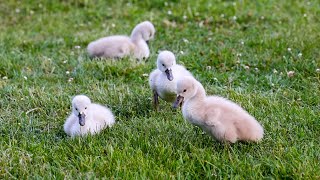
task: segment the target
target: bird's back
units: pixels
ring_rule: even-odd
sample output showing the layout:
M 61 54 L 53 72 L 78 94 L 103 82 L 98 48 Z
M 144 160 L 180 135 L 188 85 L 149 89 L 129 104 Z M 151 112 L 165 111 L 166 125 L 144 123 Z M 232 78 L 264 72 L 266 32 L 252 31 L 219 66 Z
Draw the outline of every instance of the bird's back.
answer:
M 88 52 L 91 57 L 101 57 L 118 58 L 122 58 L 122 57 L 130 55 L 134 48 L 134 44 L 132 43 L 130 38 L 126 36 L 122 36 L 118 35 L 116 36 L 112 36 L 101 38 L 97 40 L 90 43 L 87 48 Z
M 174 78 L 178 78 L 177 79 L 184 76 L 193 76 L 184 66 L 180 65 L 176 64 L 178 65 L 174 65 L 172 69 L 172 71 Z
M 108 125 L 112 125 L 115 122 L 114 117 L 110 109 L 98 104 L 91 104 L 90 109 L 93 116 L 94 122 L 99 125 L 104 125 L 104 124 Z

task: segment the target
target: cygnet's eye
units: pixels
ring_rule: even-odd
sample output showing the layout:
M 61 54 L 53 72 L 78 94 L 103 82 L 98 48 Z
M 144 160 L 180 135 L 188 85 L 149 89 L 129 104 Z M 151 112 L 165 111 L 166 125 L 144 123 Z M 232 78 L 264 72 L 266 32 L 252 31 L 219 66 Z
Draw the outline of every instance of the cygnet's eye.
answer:
M 87 109 L 87 107 L 84 108 Z
M 188 90 L 184 89 L 183 92 L 186 92 Z
M 163 63 L 162 66 L 165 66 Z
M 79 109 L 75 108 L 76 111 L 79 111 L 77 110 Z

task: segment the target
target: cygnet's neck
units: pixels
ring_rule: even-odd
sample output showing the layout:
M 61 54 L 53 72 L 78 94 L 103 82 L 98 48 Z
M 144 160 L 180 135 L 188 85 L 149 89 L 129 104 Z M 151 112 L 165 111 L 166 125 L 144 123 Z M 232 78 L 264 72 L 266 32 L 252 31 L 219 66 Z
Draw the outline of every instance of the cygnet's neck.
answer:
M 197 88 L 195 95 L 189 100 L 193 101 L 194 100 L 198 102 L 199 101 L 204 101 L 206 97 L 206 93 L 201 83 L 197 82 L 196 84 Z
M 205 91 L 200 82 L 194 95 L 194 96 L 187 100 L 186 101 L 183 105 L 183 116 L 188 119 L 194 124 L 198 125 L 202 125 L 201 120 L 205 114 L 204 112 L 205 110 L 204 105 L 205 107 L 205 100 L 206 96 Z
M 135 46 L 134 52 L 135 56 L 140 58 L 147 57 L 148 57 L 150 52 L 149 53 L 149 48 L 147 43 L 146 42 L 142 37 L 141 35 L 135 35 L 137 36 L 132 35 L 131 38 L 132 43 L 136 45 Z
M 131 39 L 131 40 L 138 48 L 142 49 L 142 47 L 147 46 L 148 46 L 146 42 L 146 41 L 141 38 L 140 39 L 138 38 L 136 39 Z
M 130 37 L 133 43 L 138 43 L 140 41 L 144 41 L 145 43 L 145 41 L 142 37 L 142 33 L 138 32 L 133 32 Z

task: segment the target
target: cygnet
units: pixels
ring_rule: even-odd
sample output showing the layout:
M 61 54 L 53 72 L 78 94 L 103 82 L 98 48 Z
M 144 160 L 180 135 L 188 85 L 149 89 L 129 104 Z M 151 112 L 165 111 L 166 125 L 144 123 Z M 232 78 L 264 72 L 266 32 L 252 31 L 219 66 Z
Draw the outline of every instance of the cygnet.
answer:
M 203 87 L 200 82 L 191 77 L 183 77 L 177 81 L 177 93 L 178 95 L 174 106 L 176 107 L 183 101 L 182 111 L 184 118 L 191 122 L 193 124 L 200 127 L 213 137 L 220 141 L 234 143 L 238 140 L 243 141 L 260 141 L 263 137 L 264 131 L 261 125 L 246 111 L 234 102 L 218 96 L 207 96 Z
M 152 23 L 148 21 L 144 21 L 135 26 L 132 32 L 130 37 L 121 35 L 119 35 L 104 37 L 90 43 L 87 48 L 90 57 L 94 57 L 113 58 L 113 59 L 126 57 L 127 56 L 131 56 L 139 60 L 149 58 L 150 52 L 148 45 L 148 41 L 154 38 L 155 29 Z
M 156 110 L 158 110 L 158 105 L 159 103 L 158 98 L 160 95 L 160 98 L 168 102 L 174 103 L 177 96 L 176 87 L 176 83 L 178 78 L 184 76 L 192 76 L 192 74 L 182 66 L 177 64 L 176 65 L 176 60 L 175 56 L 172 52 L 168 51 L 163 51 L 158 55 L 157 62 L 157 69 L 153 70 L 150 75 L 149 78 L 149 84 L 152 90 L 153 94 L 153 103 Z
M 113 113 L 108 108 L 98 104 L 91 103 L 91 100 L 87 96 L 83 95 L 78 95 L 73 98 L 72 103 L 72 113 L 67 119 L 64 125 L 64 130 L 68 135 L 72 137 L 80 135 L 81 136 L 88 134 L 88 133 L 93 134 L 99 133 L 100 131 L 108 126 L 111 127 L 115 123 L 115 119 Z

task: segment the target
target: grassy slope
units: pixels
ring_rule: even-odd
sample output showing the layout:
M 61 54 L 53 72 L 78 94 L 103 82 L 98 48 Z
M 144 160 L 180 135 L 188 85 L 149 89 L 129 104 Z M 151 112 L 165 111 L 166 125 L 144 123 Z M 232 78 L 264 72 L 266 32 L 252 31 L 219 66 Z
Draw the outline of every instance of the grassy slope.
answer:
M 241 177 L 257 179 L 263 177 L 286 178 L 320 178 L 319 153 L 320 122 L 319 115 L 320 73 L 315 72 L 320 66 L 319 42 L 320 4 L 316 1 L 262 1 L 256 2 L 246 1 L 208 1 L 188 1 L 168 3 L 161 1 L 131 2 L 119 0 L 115 2 L 105 2 L 71 1 L 59 3 L 34 2 L 28 3 L 10 1 L 0 4 L 0 96 L 0 178 L 50 177 L 63 178 L 85 177 L 154 178 L 179 178 L 202 179 L 206 177 Z M 228 98 L 240 104 L 252 114 L 263 124 L 266 133 L 263 142 L 256 144 L 239 143 L 232 145 L 224 145 L 212 140 L 199 129 L 184 121 L 180 112 L 171 111 L 169 103 L 161 102 L 162 111 L 156 114 L 151 107 L 151 94 L 144 74 L 150 72 L 155 66 L 157 50 L 169 49 L 177 54 L 178 63 L 183 64 L 204 84 L 208 94 L 217 94 Z M 129 34 L 134 25 L 144 20 L 152 20 L 157 30 L 156 38 L 151 45 L 151 56 L 148 61 L 139 63 L 129 59 L 116 62 L 108 61 L 92 61 L 87 57 L 85 47 L 91 40 L 111 34 Z M 70 139 L 64 133 L 62 128 L 64 121 L 70 110 L 70 99 L 77 94 L 87 94 L 93 101 L 108 105 L 116 115 L 118 124 L 96 136 L 83 138 Z M 287 71 L 295 71 L 295 77 L 287 78 Z M 67 82 L 70 77 L 75 79 L 71 82 Z M 250 70 L 245 70 L 245 66 L 249 66 Z M 74 47 L 81 46 L 80 50 Z

